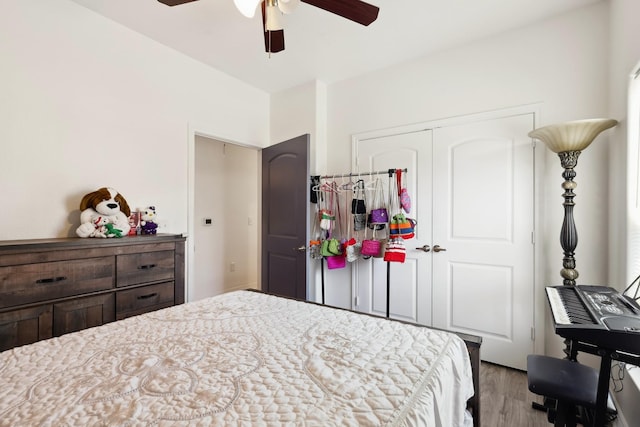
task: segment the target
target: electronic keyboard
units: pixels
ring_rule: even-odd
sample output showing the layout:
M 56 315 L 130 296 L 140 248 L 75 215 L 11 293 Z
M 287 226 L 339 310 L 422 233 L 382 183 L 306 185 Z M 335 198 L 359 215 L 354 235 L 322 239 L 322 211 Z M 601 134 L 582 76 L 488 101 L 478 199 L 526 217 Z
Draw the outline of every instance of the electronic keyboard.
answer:
M 552 312 L 556 334 L 567 339 L 590 344 L 600 348 L 625 352 L 640 356 L 640 307 L 635 300 L 621 294 L 613 288 L 602 286 L 577 285 L 579 286 L 557 286 L 545 288 L 547 296 Z

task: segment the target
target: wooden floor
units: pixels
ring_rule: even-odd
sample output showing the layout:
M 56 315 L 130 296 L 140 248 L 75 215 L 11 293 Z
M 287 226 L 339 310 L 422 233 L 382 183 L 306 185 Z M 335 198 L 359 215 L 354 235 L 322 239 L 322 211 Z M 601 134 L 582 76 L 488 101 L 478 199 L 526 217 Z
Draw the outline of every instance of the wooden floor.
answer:
M 482 362 L 480 372 L 481 402 L 481 427 L 548 427 L 553 425 L 547 422 L 546 413 L 532 408 L 531 403 L 534 401 L 542 403 L 542 398 L 528 391 L 526 373 L 524 372 L 488 363 Z M 615 421 L 610 424 L 611 427 L 623 427 L 622 422 Z

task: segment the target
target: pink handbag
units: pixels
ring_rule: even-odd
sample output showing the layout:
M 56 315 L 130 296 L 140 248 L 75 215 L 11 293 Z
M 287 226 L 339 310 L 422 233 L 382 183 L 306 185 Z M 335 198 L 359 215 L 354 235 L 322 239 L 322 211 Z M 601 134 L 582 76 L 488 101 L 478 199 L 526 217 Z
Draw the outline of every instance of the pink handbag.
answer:
M 378 240 L 372 239 L 367 240 L 363 240 L 362 245 L 361 254 L 364 256 L 377 256 L 380 254 L 381 242 Z
M 375 238 L 375 230 L 374 228 L 372 239 L 366 239 L 366 238 L 362 241 L 361 254 L 364 256 L 371 256 L 376 257 L 380 255 L 381 246 L 381 242 Z
M 336 255 L 332 256 L 326 257 L 327 265 L 328 269 L 337 269 L 344 268 L 346 265 L 346 260 L 345 256 L 341 255 Z

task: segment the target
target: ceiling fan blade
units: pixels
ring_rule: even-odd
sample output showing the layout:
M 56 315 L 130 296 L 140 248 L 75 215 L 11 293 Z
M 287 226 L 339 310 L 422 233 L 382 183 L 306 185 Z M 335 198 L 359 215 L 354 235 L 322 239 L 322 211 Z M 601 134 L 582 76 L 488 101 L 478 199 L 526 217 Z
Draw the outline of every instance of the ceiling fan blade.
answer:
M 261 4 L 262 18 L 262 22 L 264 35 L 265 47 L 265 51 L 269 53 L 276 53 L 284 50 L 284 30 L 278 30 L 270 31 L 266 30 L 266 21 L 265 4 L 264 0 Z
M 367 26 L 376 20 L 378 16 L 379 8 L 359 0 L 300 0 L 303 2 L 314 6 L 338 15 L 350 20 L 361 24 Z
M 160 2 L 168 6 L 175 6 L 191 2 L 197 0 L 157 0 Z

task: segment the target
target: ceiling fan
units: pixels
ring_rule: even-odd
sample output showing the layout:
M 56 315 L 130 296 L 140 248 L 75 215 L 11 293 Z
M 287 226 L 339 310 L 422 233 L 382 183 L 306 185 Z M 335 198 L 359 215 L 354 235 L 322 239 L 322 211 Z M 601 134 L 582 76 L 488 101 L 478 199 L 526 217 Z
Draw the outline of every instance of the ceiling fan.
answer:
M 274 53 L 284 50 L 284 32 L 280 18 L 280 13 L 290 14 L 301 1 L 363 25 L 367 26 L 377 19 L 379 8 L 359 0 L 233 0 L 236 6 L 242 14 L 250 18 L 254 16 L 257 5 L 261 4 L 263 26 L 265 45 L 265 52 Z M 197 0 L 157 0 L 165 5 L 174 6 Z

